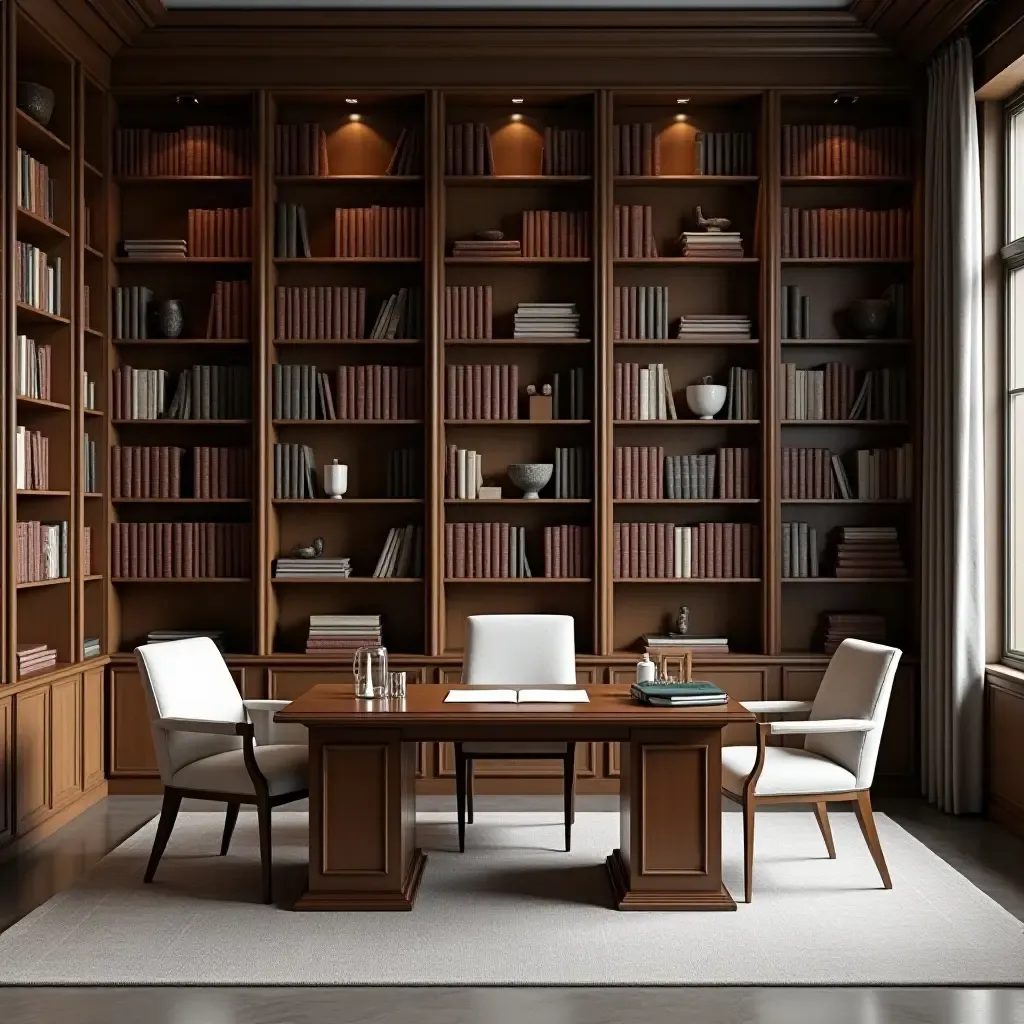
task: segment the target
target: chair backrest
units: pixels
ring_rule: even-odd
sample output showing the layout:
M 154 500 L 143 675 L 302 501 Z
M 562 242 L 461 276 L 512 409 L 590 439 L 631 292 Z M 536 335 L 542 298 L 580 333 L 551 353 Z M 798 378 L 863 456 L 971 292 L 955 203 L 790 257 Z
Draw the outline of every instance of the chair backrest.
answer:
M 805 750 L 822 755 L 843 766 L 856 775 L 856 789 L 867 789 L 872 784 L 884 722 L 888 707 L 895 673 L 902 653 L 899 649 L 856 639 L 847 639 L 842 642 L 834 654 L 822 680 L 809 717 L 813 720 L 846 719 L 867 719 L 876 723 L 872 731 L 807 735 L 804 746 Z
M 468 616 L 466 650 L 463 665 L 462 680 L 464 684 L 526 687 L 531 686 L 576 685 L 574 630 L 574 619 L 570 616 L 521 614 Z
M 160 718 L 194 719 L 230 722 L 246 721 L 246 712 L 236 685 L 215 643 L 207 636 L 139 646 L 135 652 L 144 688 L 161 779 L 167 785 L 177 770 L 199 759 L 241 747 L 241 737 L 171 731 L 158 726 Z

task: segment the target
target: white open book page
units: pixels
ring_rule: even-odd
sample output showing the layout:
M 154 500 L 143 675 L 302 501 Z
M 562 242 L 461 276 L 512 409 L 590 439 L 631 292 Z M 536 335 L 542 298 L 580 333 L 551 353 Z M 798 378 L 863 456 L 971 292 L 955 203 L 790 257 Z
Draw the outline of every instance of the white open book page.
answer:
M 481 687 L 476 689 L 462 690 L 450 690 L 445 698 L 445 703 L 479 703 L 492 702 L 517 703 L 517 691 L 512 689 L 490 689 Z
M 535 702 L 552 703 L 585 703 L 589 702 L 587 691 L 570 687 L 558 688 L 534 688 L 522 689 L 518 691 L 518 703 L 531 703 Z
M 449 703 L 586 703 L 590 700 L 586 691 L 569 687 L 552 689 L 532 688 L 518 691 L 509 689 L 493 689 L 480 687 L 466 690 L 450 690 L 443 701 Z

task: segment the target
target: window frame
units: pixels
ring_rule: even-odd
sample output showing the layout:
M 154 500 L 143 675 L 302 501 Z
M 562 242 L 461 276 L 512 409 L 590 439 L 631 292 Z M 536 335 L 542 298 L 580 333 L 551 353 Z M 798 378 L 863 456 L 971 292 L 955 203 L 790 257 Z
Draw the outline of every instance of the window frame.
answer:
M 1010 567 L 1012 528 L 1011 504 L 1013 493 L 1009 483 L 1013 464 L 1012 411 L 1014 397 L 1024 401 L 1024 385 L 1012 387 L 1014 335 L 1014 321 L 1011 312 L 1013 297 L 1012 281 L 1016 274 L 1024 274 L 1024 233 L 1014 239 L 1010 238 L 1015 201 L 1024 210 L 1024 172 L 1018 175 L 1019 196 L 1011 172 L 1012 162 L 1014 119 L 1018 115 L 1024 118 L 1024 88 L 1006 102 L 1004 110 L 1003 134 L 1004 146 L 1004 189 L 1003 244 L 1000 251 L 1003 268 L 1004 301 L 1003 306 L 1004 364 L 1002 393 L 1004 409 L 1003 464 L 1003 538 L 1004 560 L 1003 599 L 1004 603 L 1002 661 L 1010 667 L 1024 671 L 1024 651 L 1011 648 L 1014 605 L 1012 594 L 1015 574 Z M 1024 592 L 1018 595 L 1018 616 L 1024 616 Z M 1024 339 L 1021 339 L 1018 359 L 1024 362 Z M 1017 315 L 1018 323 L 1024 325 L 1024 308 Z M 1024 492 L 1017 500 L 1024 501 Z

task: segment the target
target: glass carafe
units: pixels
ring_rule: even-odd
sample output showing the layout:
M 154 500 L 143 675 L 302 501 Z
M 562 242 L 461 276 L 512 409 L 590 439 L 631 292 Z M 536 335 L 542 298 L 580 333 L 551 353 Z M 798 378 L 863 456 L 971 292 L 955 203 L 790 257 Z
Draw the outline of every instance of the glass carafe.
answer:
M 386 696 L 388 691 L 387 650 L 382 646 L 363 646 L 355 652 L 353 666 L 355 685 L 355 695 L 361 698 L 372 699 Z

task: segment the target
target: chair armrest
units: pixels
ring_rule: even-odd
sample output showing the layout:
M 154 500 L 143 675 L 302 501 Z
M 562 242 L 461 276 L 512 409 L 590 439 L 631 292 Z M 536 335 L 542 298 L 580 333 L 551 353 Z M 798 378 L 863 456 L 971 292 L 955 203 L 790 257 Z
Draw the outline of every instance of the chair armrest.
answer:
M 744 708 L 756 714 L 786 714 L 806 712 L 810 712 L 814 702 L 793 700 L 755 700 L 740 702 Z
M 165 718 L 160 718 L 157 723 L 159 727 L 170 731 L 232 736 L 242 736 L 253 735 L 253 724 L 247 721 L 235 722 L 216 720 Z
M 876 723 L 871 720 L 857 719 L 836 719 L 832 720 L 799 721 L 791 722 L 773 722 L 769 727 L 772 735 L 825 734 L 863 732 L 873 731 L 876 727 Z
M 308 745 L 308 731 L 306 726 L 294 723 L 278 723 L 273 719 L 276 713 L 289 705 L 291 701 L 254 699 L 242 701 L 252 721 L 255 731 L 255 741 L 258 746 L 281 744 Z

